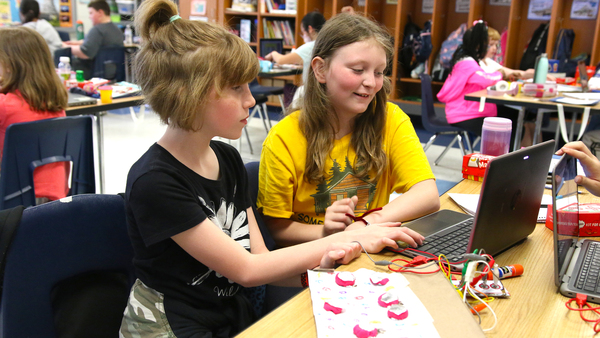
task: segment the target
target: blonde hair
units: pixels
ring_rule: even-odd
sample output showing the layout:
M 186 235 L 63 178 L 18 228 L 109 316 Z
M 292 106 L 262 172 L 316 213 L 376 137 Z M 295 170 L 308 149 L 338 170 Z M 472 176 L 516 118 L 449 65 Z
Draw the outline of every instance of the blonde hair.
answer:
M 177 6 L 170 0 L 144 0 L 135 14 L 135 26 L 142 39 L 141 47 L 135 59 L 134 66 L 138 80 L 147 101 L 160 117 L 163 123 L 190 131 L 196 131 L 201 127 L 195 124 L 198 113 L 207 102 L 213 89 L 219 97 L 225 88 L 249 82 L 257 76 L 259 68 L 258 59 L 247 43 L 218 25 L 205 22 L 182 19 L 177 17 Z
M 66 108 L 68 99 L 66 90 L 55 71 L 54 63 L 47 44 L 40 34 L 32 29 L 24 27 L 9 27 L 0 29 L 0 64 L 4 71 L 2 79 L 0 92 L 5 94 L 19 91 L 22 97 L 32 110 L 38 112 L 60 112 Z
M 489 27 L 488 28 L 488 37 L 489 41 L 496 40 L 496 41 L 500 41 L 501 39 L 501 37 L 498 31 L 493 28 Z
M 307 149 L 305 175 L 307 181 L 314 184 L 322 182 L 326 174 L 324 166 L 335 140 L 336 127 L 339 122 L 327 93 L 327 85 L 318 82 L 311 67 L 309 72 L 299 120 L 302 131 L 307 140 Z M 383 148 L 383 134 L 386 118 L 386 105 L 391 85 L 390 80 L 384 76 L 383 86 L 369 105 L 365 112 L 356 118 L 351 138 L 351 145 L 357 154 L 354 165 L 356 177 L 366 179 L 370 182 L 376 181 L 381 175 L 386 165 L 387 161 Z M 368 40 L 373 40 L 385 50 L 387 64 L 393 57 L 393 45 L 390 34 L 378 24 L 360 15 L 340 14 L 326 22 L 320 32 L 314 46 L 312 58 L 321 57 L 325 62 L 325 66 L 329 67 L 331 60 L 339 49 L 356 42 Z M 373 176 L 368 175 L 371 170 L 377 173 Z

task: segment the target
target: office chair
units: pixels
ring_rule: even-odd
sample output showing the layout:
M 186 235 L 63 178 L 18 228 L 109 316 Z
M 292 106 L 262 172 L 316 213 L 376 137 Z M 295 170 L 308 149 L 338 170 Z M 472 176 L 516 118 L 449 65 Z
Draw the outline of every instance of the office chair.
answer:
M 433 103 L 433 95 L 431 83 L 431 77 L 427 74 L 421 74 L 421 81 L 422 103 L 421 117 L 423 126 L 427 131 L 434 133 L 434 134 L 428 141 L 424 147 L 425 152 L 434 142 L 438 135 L 456 135 L 452 141 L 437 158 L 434 162 L 435 165 L 439 165 L 438 164 L 450 148 L 458 141 L 459 146 L 463 154 L 466 155 L 467 153 L 462 142 L 462 138 L 461 134 L 465 136 L 469 153 L 472 152 L 468 132 L 460 128 L 449 125 L 444 117 L 436 116 Z
M 58 33 L 61 40 L 61 41 L 65 42 L 66 41 L 70 41 L 70 37 L 68 32 L 64 32 L 64 31 L 57 30 Z
M 0 210 L 21 205 L 28 207 L 35 205 L 35 191 L 33 183 L 33 174 L 36 167 L 55 162 L 68 161 L 72 162 L 71 182 L 69 195 L 74 195 L 95 192 L 95 171 L 93 135 L 93 116 L 72 116 L 13 124 L 7 128 L 4 145 L 0 179 Z
M 285 110 L 284 97 L 284 87 L 274 86 L 263 86 L 258 83 L 257 79 L 255 79 L 249 84 L 249 88 L 254 98 L 258 101 L 257 97 L 262 96 L 266 96 L 277 95 L 283 112 Z M 261 103 L 263 111 L 265 112 L 265 116 L 268 124 L 268 128 L 271 128 L 272 126 L 267 110 L 266 101 Z
M 118 195 L 76 195 L 75 196 L 25 209 L 6 255 L 0 311 L 0 337 L 117 337 L 131 287 L 135 278 L 132 261 L 134 253 L 127 231 L 126 218 L 123 198 Z
M 125 80 L 125 48 L 122 46 L 110 46 L 101 48 L 94 58 L 94 63 L 92 76 L 119 82 Z
M 55 67 L 58 67 L 58 65 L 60 61 L 60 57 L 65 56 L 70 58 L 71 60 L 72 58 L 72 51 L 70 47 L 66 47 L 68 48 L 62 48 L 55 50 L 54 55 L 54 61 Z

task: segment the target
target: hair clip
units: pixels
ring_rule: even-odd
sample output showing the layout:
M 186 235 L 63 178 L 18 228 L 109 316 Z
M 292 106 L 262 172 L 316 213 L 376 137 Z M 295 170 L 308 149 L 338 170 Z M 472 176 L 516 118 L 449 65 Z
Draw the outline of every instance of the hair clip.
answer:
M 178 15 L 175 15 L 171 16 L 169 20 L 171 21 L 169 22 L 173 22 L 179 19 L 180 19 L 182 18 Z
M 487 29 L 487 22 L 484 21 L 480 19 L 479 20 L 475 20 L 473 23 L 473 27 L 474 26 L 479 23 L 480 23 L 484 24 Z

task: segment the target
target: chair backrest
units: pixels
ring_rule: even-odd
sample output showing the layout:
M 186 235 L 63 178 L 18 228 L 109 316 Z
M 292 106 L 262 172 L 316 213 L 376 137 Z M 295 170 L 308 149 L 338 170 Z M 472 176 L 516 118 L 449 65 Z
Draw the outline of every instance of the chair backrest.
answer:
M 262 215 L 257 211 L 256 204 L 259 186 L 259 168 L 260 162 L 250 162 L 245 164 L 246 169 L 248 177 L 249 187 L 249 192 L 251 196 L 253 203 L 253 209 L 266 246 L 269 250 L 273 250 L 276 248 L 276 244 L 263 220 Z
M 435 128 L 432 123 L 436 118 L 433 101 L 433 94 L 431 82 L 431 77 L 427 74 L 420 74 L 421 82 L 421 94 L 422 98 L 421 107 L 421 118 L 423 126 L 426 130 L 432 132 L 436 132 Z
M 71 188 L 68 195 L 72 195 L 95 192 L 95 179 L 93 129 L 93 118 L 89 116 L 74 116 L 42 120 L 32 122 L 18 123 L 9 126 L 6 132 L 1 166 L 0 185 L 0 210 L 20 205 L 29 206 L 35 205 L 35 192 L 33 184 L 33 172 L 36 167 L 53 162 L 72 161 Z
M 58 33 L 60 38 L 62 42 L 68 41 L 70 40 L 70 36 L 68 32 L 57 30 Z
M 62 48 L 55 50 L 54 55 L 54 60 L 55 68 L 56 66 L 57 68 L 60 61 L 60 57 L 65 56 L 70 57 L 68 58 L 72 59 L 72 51 L 70 47 L 66 48 Z
M 103 332 L 113 332 L 109 336 L 116 337 L 131 285 L 135 277 L 133 267 L 133 249 L 127 232 L 126 217 L 123 198 L 118 195 L 89 195 L 75 196 L 25 209 L 7 254 L 0 309 L 0 337 L 56 337 L 59 330 L 55 324 L 56 317 L 81 317 L 82 313 L 68 314 L 63 313 L 76 311 L 72 308 L 56 309 L 56 285 L 87 273 L 120 273 L 127 277 L 127 283 L 123 284 L 124 292 L 119 292 L 118 306 L 113 305 L 110 311 L 106 310 L 105 298 L 111 298 L 113 293 L 106 295 L 94 295 L 96 302 L 84 304 L 85 311 L 98 311 L 98 307 L 105 311 L 90 321 L 105 321 L 104 316 L 111 317 L 110 327 Z M 79 324 L 72 321 L 67 326 L 75 326 Z
M 94 58 L 93 77 L 98 77 L 110 80 L 121 81 L 125 81 L 125 48 L 122 46 L 111 46 L 107 47 L 102 47 Z

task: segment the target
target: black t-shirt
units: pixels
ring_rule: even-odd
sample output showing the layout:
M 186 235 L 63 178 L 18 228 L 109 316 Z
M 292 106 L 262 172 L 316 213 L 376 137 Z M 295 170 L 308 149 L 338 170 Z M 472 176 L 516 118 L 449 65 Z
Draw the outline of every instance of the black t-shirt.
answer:
M 148 286 L 164 294 L 165 313 L 174 332 L 180 337 L 189 337 L 203 330 L 211 331 L 217 336 L 230 336 L 250 325 L 254 319 L 251 305 L 243 295 L 242 286 L 217 273 L 192 257 L 170 238 L 175 235 L 192 228 L 208 218 L 243 247 L 250 251 L 250 244 L 247 208 L 251 206 L 244 165 L 236 149 L 219 141 L 211 141 L 211 147 L 219 160 L 220 176 L 219 180 L 209 180 L 199 175 L 184 165 L 158 144 L 154 144 L 132 167 L 128 175 L 126 193 L 126 207 L 129 233 L 135 253 L 134 263 L 138 278 Z

